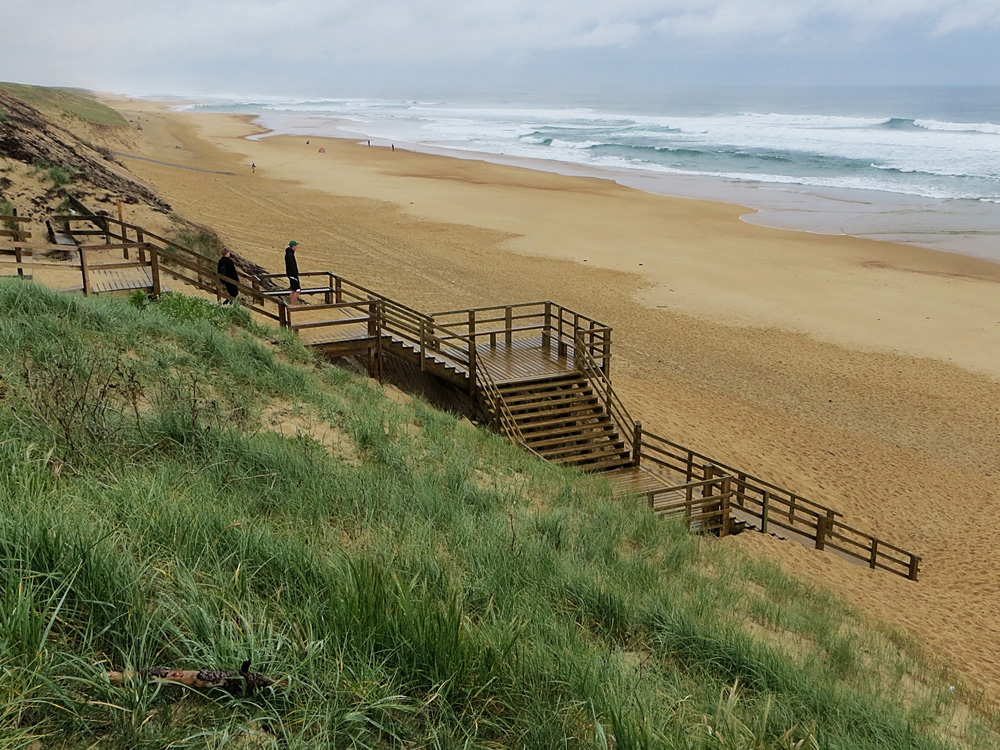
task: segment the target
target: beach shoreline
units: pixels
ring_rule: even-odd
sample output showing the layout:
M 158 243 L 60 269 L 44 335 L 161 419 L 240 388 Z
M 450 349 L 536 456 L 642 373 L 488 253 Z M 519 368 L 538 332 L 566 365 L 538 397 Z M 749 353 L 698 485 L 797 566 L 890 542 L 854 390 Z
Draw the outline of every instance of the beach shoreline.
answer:
M 1000 559 L 984 519 L 1000 506 L 995 480 L 1000 454 L 1000 266 L 983 260 L 893 243 L 772 229 L 740 221 L 744 208 L 719 202 L 669 198 L 595 179 L 388 148 L 367 148 L 347 139 L 282 136 L 246 140 L 262 129 L 235 115 L 171 112 L 164 105 L 120 99 L 111 105 L 143 114 L 141 155 L 165 163 L 130 161 L 128 166 L 163 193 L 181 216 L 215 230 L 230 248 L 269 269 L 280 270 L 283 248 L 292 237 L 300 242 L 299 265 L 303 270 L 328 269 L 425 311 L 550 299 L 614 327 L 612 377 L 621 396 L 647 429 L 843 512 L 851 524 L 924 557 L 919 583 L 867 570 L 829 555 L 756 533 L 723 541 L 779 562 L 788 573 L 828 586 L 855 606 L 908 632 L 992 700 L 1000 701 L 1000 645 L 994 613 L 1000 598 Z
M 690 175 L 589 165 L 552 159 L 505 155 L 481 150 L 446 147 L 397 139 L 393 146 L 406 150 L 552 172 L 569 176 L 610 179 L 623 186 L 663 196 L 720 202 L 747 207 L 742 220 L 765 227 L 892 242 L 954 253 L 1000 263 L 1000 203 L 967 199 L 942 199 L 871 189 L 825 187 L 807 184 L 760 182 L 707 175 Z M 254 115 L 254 124 L 269 131 L 254 138 L 288 135 L 343 138 L 389 148 L 391 140 L 366 134 L 362 122 L 326 116 Z

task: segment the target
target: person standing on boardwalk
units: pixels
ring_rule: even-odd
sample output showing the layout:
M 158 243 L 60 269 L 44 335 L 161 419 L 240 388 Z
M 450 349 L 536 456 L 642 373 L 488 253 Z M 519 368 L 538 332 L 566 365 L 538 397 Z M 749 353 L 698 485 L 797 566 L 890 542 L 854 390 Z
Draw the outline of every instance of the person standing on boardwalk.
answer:
M 297 304 L 299 296 L 300 285 L 299 280 L 299 273 L 295 253 L 298 243 L 297 241 L 291 239 L 285 251 L 285 269 L 288 279 L 290 292 L 289 305 L 293 306 Z
M 224 249 L 218 262 L 217 271 L 220 277 L 224 279 L 230 279 L 234 282 L 238 282 L 238 273 L 230 249 Z M 224 280 L 222 282 L 230 299 L 224 300 L 222 304 L 229 304 L 237 298 L 238 294 L 238 287 L 233 283 L 229 283 Z

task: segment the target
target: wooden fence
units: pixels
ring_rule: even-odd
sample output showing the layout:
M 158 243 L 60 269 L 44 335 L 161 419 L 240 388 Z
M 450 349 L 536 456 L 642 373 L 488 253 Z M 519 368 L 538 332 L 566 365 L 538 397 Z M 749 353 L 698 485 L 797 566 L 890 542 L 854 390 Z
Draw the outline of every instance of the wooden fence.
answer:
M 734 495 L 730 477 L 714 477 L 705 480 L 690 482 L 673 487 L 654 490 L 647 493 L 651 509 L 657 514 L 670 516 L 675 515 L 681 516 L 689 528 L 704 531 L 716 531 L 721 537 L 730 533 L 731 517 L 730 505 Z
M 436 312 L 430 315 L 433 320 L 461 333 L 465 337 L 478 341 L 488 339 L 490 347 L 496 347 L 499 341 L 509 347 L 518 339 L 539 338 L 546 349 L 553 348 L 560 357 L 572 357 L 577 347 L 583 347 L 598 364 L 600 371 L 610 374 L 612 328 L 551 301 L 540 301 L 518 304 Z
M 723 464 L 711 458 L 648 432 L 640 427 L 638 440 L 642 463 L 675 473 L 684 479 L 685 483 L 656 492 L 665 495 L 698 482 L 717 489 L 725 482 L 730 488 L 729 515 L 735 518 L 746 518 L 757 524 L 762 532 L 780 531 L 823 550 L 831 550 L 876 569 L 882 569 L 913 580 L 918 578 L 921 557 L 849 525 L 842 520 L 842 514 L 793 492 Z

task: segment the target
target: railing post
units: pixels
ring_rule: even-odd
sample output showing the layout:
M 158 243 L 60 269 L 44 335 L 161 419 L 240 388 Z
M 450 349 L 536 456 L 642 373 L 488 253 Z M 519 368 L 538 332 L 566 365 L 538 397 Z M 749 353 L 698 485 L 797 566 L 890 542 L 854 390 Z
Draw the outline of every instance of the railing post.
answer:
M 368 309 L 369 314 L 368 325 L 368 335 L 371 340 L 368 349 L 368 375 L 380 381 L 382 376 L 380 349 L 380 327 L 378 299 L 368 295 L 369 302 Z
M 916 581 L 918 577 L 919 564 L 922 558 L 911 554 L 909 568 L 907 578 L 910 580 Z
M 642 448 L 642 423 L 635 419 L 633 427 L 633 448 L 632 465 L 636 467 L 641 466 Z
M 279 327 L 286 328 L 290 326 L 290 321 L 289 308 L 285 300 L 278 297 Z
M 702 485 L 702 497 L 705 498 L 710 496 L 713 488 L 711 480 L 714 478 L 714 466 L 711 464 L 703 464 L 702 467 L 703 479 L 706 483 Z
M 547 300 L 544 304 L 544 318 L 542 330 L 542 347 L 547 350 L 551 347 L 551 302 Z
M 425 370 L 427 339 L 428 335 L 426 331 L 426 325 L 427 321 L 423 318 L 420 318 L 419 327 L 419 340 L 420 352 L 420 367 L 421 371 Z
M 125 230 L 125 216 L 122 212 L 122 202 L 118 200 L 118 225 L 122 231 L 122 242 L 124 243 L 127 238 Z M 105 233 L 104 240 L 105 245 L 111 245 L 111 232 L 107 229 L 112 225 L 106 218 L 104 221 L 104 229 Z M 124 258 L 128 258 L 127 252 Z
M 602 357 L 602 369 L 606 377 L 610 377 L 611 344 L 611 328 L 604 330 L 604 339 Z
M 342 284 L 342 279 L 338 276 L 335 281 L 335 300 L 338 304 L 343 301 Z
M 770 492 L 767 490 L 763 490 L 761 522 L 761 533 L 767 533 L 768 521 L 770 506 Z
M 477 357 L 475 310 L 469 310 L 469 367 L 470 371 L 469 376 L 469 393 L 474 394 L 476 390 L 476 379 Z
M 870 558 L 870 566 L 873 570 L 877 567 L 878 545 L 878 540 L 873 537 Z
M 441 343 L 439 339 L 436 335 L 436 322 L 434 316 L 430 314 L 427 315 L 427 320 L 430 326 L 430 329 L 428 345 L 431 350 L 436 351 L 441 351 Z
M 144 242 L 144 233 L 141 229 L 137 229 L 136 234 L 138 243 L 141 243 L 138 249 L 138 255 L 140 262 L 146 262 L 146 250 Z
M 329 272 L 327 272 L 328 279 L 327 288 L 324 294 L 324 303 L 328 305 L 333 303 L 332 278 L 332 274 Z
M 821 552 L 824 548 L 824 540 L 829 520 L 827 516 L 819 515 L 817 518 L 817 527 L 815 548 Z
M 89 296 L 92 291 L 90 276 L 86 252 L 83 247 L 79 247 L 79 251 L 81 267 L 83 290 L 84 294 Z
M 159 265 L 159 255 L 155 247 L 150 246 L 150 256 L 151 270 L 153 297 L 158 299 L 161 295 L 161 281 Z
M 512 306 L 508 305 L 505 309 L 505 341 L 508 348 L 512 347 L 512 330 L 513 326 L 512 319 Z
M 259 294 L 260 290 L 260 280 L 258 276 L 252 275 L 250 278 L 251 283 L 250 284 L 254 292 L 253 297 L 254 303 L 264 306 L 264 299 L 263 295 Z
M 724 537 L 728 535 L 730 530 L 730 505 L 731 477 L 728 476 L 723 479 L 722 485 L 721 520 L 722 525 L 720 531 L 720 537 Z

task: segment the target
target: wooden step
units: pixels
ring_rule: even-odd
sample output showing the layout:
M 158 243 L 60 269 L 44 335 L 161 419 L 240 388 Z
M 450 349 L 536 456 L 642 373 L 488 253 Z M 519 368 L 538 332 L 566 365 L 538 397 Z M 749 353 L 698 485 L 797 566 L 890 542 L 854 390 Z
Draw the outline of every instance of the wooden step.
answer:
M 620 436 L 611 424 L 598 424 L 593 430 L 582 432 L 578 430 L 571 433 L 565 432 L 559 435 L 537 439 L 532 436 L 525 436 L 525 443 L 535 451 L 546 447 L 585 441 L 592 444 L 596 441 L 615 440 L 620 440 Z
M 571 414 L 587 410 L 592 411 L 596 409 L 603 410 L 599 401 L 596 397 L 567 401 L 563 403 L 554 403 L 540 402 L 525 404 L 509 408 L 510 413 L 521 419 L 529 419 L 533 417 L 548 418 L 558 415 Z
M 549 460 L 557 460 L 579 456 L 583 454 L 594 455 L 608 453 L 621 453 L 625 452 L 624 442 L 620 441 L 601 440 L 567 445 L 561 445 L 535 450 Z
M 515 388 L 536 384 L 543 384 L 549 382 L 556 382 L 572 380 L 586 380 L 585 376 L 580 372 L 575 370 L 558 373 L 553 373 L 524 378 L 520 378 L 515 381 L 509 381 L 497 384 L 500 390 Z
M 593 389 L 586 385 L 580 383 L 578 387 L 549 390 L 542 392 L 518 392 L 514 395 L 503 395 L 504 401 L 511 406 L 519 404 L 532 402 L 545 403 L 558 402 L 583 396 L 590 397 L 595 395 Z
M 614 426 L 610 419 L 604 419 L 586 424 L 561 425 L 553 429 L 543 431 L 533 432 L 524 436 L 526 441 L 533 446 L 562 439 L 581 439 L 585 437 L 598 437 L 614 430 Z
M 582 464 L 577 464 L 578 468 L 584 471 L 594 473 L 598 472 L 611 471 L 632 465 L 632 458 L 628 456 L 623 457 L 619 456 L 608 460 L 594 463 Z
M 563 460 L 557 459 L 549 459 L 551 462 L 562 466 L 573 467 L 579 470 L 589 472 L 599 472 L 617 469 L 631 465 L 632 459 L 626 455 L 606 454 L 603 456 L 598 456 L 582 457 L 578 459 Z

